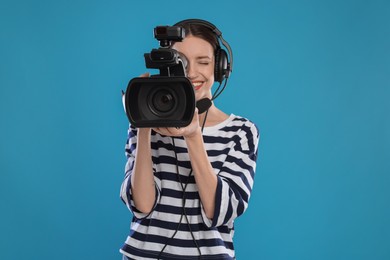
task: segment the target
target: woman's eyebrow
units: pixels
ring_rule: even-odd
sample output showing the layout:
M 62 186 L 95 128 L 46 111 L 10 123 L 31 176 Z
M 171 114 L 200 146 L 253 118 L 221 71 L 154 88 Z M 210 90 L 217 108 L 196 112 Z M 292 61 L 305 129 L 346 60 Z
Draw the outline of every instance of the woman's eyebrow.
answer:
M 211 57 L 207 56 L 198 56 L 197 59 L 211 59 Z

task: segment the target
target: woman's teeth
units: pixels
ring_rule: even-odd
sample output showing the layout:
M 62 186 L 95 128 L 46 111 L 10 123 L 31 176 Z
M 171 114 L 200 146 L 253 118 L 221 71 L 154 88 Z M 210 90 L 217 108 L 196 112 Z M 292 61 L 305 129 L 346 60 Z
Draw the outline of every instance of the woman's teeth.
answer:
M 194 82 L 196 83 L 192 83 L 195 89 L 196 90 L 197 90 L 201 87 L 203 83 L 201 82 Z

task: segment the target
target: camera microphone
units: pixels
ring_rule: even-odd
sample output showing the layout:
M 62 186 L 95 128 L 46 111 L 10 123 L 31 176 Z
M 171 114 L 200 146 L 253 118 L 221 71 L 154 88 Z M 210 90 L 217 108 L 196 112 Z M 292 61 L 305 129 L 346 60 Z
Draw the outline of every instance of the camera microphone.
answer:
M 208 98 L 205 98 L 201 99 L 196 102 L 196 106 L 198 109 L 198 114 L 201 114 L 208 110 L 211 106 L 212 104 L 211 100 Z

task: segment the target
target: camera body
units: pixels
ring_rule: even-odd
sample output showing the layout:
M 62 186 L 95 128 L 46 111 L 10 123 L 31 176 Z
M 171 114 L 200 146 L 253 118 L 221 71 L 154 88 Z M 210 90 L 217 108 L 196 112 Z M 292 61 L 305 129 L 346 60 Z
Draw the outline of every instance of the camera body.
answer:
M 186 76 L 186 69 L 187 61 L 184 55 L 171 48 L 172 44 L 178 41 L 182 41 L 185 36 L 184 28 L 177 26 L 157 26 L 154 30 L 154 36 L 160 43 L 160 47 L 144 54 L 146 68 L 155 69 L 159 69 L 160 73 L 149 77 L 137 77 L 130 80 L 127 87 L 124 104 L 127 116 L 130 122 L 133 126 L 138 128 L 145 127 L 184 127 L 190 124 L 192 120 L 196 106 L 194 89 L 192 84 Z

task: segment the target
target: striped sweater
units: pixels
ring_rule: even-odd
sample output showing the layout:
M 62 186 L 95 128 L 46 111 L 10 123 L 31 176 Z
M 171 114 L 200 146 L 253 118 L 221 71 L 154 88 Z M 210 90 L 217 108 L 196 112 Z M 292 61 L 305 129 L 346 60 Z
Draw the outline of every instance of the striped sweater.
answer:
M 235 259 L 235 255 L 233 243 L 234 227 L 234 220 L 246 210 L 253 185 L 256 164 L 259 135 L 258 129 L 251 121 L 231 114 L 228 119 L 217 125 L 210 127 L 205 127 L 203 133 L 204 144 L 211 164 L 217 176 L 218 181 L 216 193 L 214 216 L 210 220 L 206 215 L 200 200 L 189 157 L 184 139 L 175 137 L 174 142 L 171 137 L 163 136 L 152 131 L 151 140 L 152 157 L 156 194 L 155 204 L 150 214 L 144 214 L 137 210 L 132 199 L 131 186 L 131 176 L 135 160 L 137 135 L 137 130 L 130 126 L 126 146 L 127 163 L 125 169 L 125 177 L 121 187 L 120 197 L 133 214 L 129 235 L 119 252 L 132 259 Z

